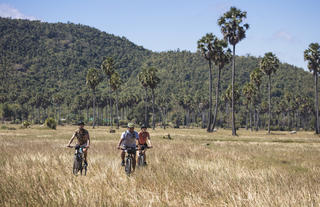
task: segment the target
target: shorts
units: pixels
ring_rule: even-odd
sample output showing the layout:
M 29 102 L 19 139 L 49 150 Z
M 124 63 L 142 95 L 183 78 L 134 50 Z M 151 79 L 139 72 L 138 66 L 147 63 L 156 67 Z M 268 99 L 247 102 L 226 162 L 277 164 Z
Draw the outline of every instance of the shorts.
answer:
M 148 147 L 147 143 L 143 144 L 139 144 L 138 147 L 139 145 L 139 149 L 141 149 L 146 150 Z

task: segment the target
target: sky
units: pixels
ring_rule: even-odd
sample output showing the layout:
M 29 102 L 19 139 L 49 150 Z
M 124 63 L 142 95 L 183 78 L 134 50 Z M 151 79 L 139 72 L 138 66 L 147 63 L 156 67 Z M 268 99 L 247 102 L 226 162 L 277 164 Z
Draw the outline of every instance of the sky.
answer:
M 61 22 L 65 23 L 69 22 L 91 26 L 108 33 L 127 38 L 134 43 L 145 48 L 156 52 L 174 50 L 187 50 L 193 52 L 197 51 L 197 41 L 207 33 L 212 33 L 220 38 L 223 37 L 217 24 L 217 19 L 233 6 L 248 13 L 245 22 L 251 26 L 246 34 L 246 38 L 236 45 L 236 55 L 243 55 L 262 56 L 267 52 L 273 52 L 283 62 L 300 67 L 308 71 L 307 64 L 304 60 L 303 53 L 310 43 L 316 42 L 320 43 L 320 0 L 116 0 L 24 0 L 0 0 L 0 16 L 22 19 L 38 20 L 52 23 Z

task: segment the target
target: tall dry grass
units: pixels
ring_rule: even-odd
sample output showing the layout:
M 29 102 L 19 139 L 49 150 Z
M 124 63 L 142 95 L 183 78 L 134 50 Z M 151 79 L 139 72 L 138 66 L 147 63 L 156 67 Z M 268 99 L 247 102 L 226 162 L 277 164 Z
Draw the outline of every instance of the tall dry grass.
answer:
M 320 200 L 320 147 L 320 139 L 311 132 L 299 132 L 293 135 L 285 132 L 268 135 L 263 131 L 258 133 L 239 130 L 239 137 L 232 137 L 230 131 L 223 130 L 210 134 L 201 129 L 162 129 L 150 130 L 154 148 L 148 151 L 148 166 L 138 170 L 128 178 L 120 164 L 120 153 L 116 148 L 121 130 L 111 135 L 105 127 L 93 129 L 88 128 L 92 140 L 92 144 L 89 152 L 88 176 L 72 176 L 73 150 L 65 147 L 75 128 L 74 126 L 60 127 L 56 130 L 47 130 L 35 126 L 30 129 L 6 130 L 0 130 L 0 206 L 74 206 L 78 205 L 87 206 L 320 206 Z M 170 133 L 172 140 L 162 138 Z

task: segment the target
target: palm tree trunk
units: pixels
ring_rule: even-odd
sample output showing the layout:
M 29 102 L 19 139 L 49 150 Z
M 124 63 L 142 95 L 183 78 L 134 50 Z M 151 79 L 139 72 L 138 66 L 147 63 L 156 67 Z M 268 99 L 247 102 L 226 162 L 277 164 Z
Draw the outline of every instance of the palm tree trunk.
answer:
M 106 123 L 106 127 L 108 124 L 108 104 L 106 101 L 105 110 Z
M 238 135 L 236 133 L 235 121 L 234 106 L 234 90 L 235 74 L 235 45 L 233 45 L 233 50 L 232 67 L 232 135 L 234 136 Z
M 214 114 L 212 125 L 210 129 L 210 131 L 213 131 L 214 130 L 217 118 L 218 107 L 219 103 L 219 98 L 220 86 L 220 82 L 221 70 L 220 65 L 218 71 L 218 76 L 216 90 L 216 100 Z
M 62 124 L 60 123 L 61 111 L 61 105 L 59 105 L 58 108 L 58 124 Z
M 110 110 L 110 125 L 112 129 L 113 126 L 113 102 L 111 98 L 110 101 L 110 108 L 109 106 Z
M 249 120 L 250 126 L 250 130 L 253 131 L 252 122 L 252 108 L 253 107 L 249 106 Z
M 155 101 L 154 90 L 152 87 L 152 113 L 153 111 L 152 123 L 153 131 L 155 128 L 155 114 L 154 105 Z
M 118 98 L 119 100 L 118 95 L 119 97 L 118 92 L 118 90 L 116 90 L 116 109 L 117 123 L 117 129 L 119 129 L 119 124 L 120 120 L 119 113 L 119 105 L 118 107 L 119 103 L 117 102 L 119 102 Z
M 148 127 L 147 118 L 147 87 L 145 87 L 145 123 Z
M 249 115 L 248 110 L 248 104 L 246 104 L 246 130 L 248 130 L 248 113 Z
M 315 94 L 315 115 L 316 120 L 315 133 L 318 134 L 319 134 L 319 114 L 318 99 L 318 91 L 317 87 L 318 79 L 318 75 L 316 70 L 314 70 L 315 85 L 314 88 L 315 92 L 314 90 Z
M 96 100 L 95 95 L 95 90 L 93 90 L 93 120 L 92 127 L 95 128 L 95 98 Z
M 90 106 L 86 105 L 86 121 L 89 122 L 89 107 Z
M 208 116 L 209 120 L 207 128 L 207 132 L 213 132 L 211 131 L 212 117 L 212 67 L 211 60 L 209 60 L 209 112 Z
M 271 75 L 269 75 L 268 78 L 268 89 L 269 101 L 268 99 L 269 105 L 269 110 L 268 115 L 269 113 L 268 122 L 268 134 L 270 134 L 270 124 L 271 120 L 270 122 L 271 118 Z

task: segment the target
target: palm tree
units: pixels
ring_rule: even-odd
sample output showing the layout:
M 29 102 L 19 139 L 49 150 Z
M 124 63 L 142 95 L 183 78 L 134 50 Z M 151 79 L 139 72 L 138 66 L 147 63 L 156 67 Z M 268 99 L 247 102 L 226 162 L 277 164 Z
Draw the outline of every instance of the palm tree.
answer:
M 111 86 L 112 90 L 116 92 L 116 108 L 117 124 L 117 129 L 119 129 L 119 120 L 120 122 L 119 113 L 119 99 L 118 95 L 120 87 L 122 83 L 120 76 L 118 72 L 114 72 L 111 77 Z
M 110 97 L 112 92 L 111 87 L 111 79 L 112 75 L 115 71 L 115 65 L 114 61 L 112 57 L 108 57 L 102 62 L 101 67 L 101 68 L 104 72 L 107 77 L 107 78 L 109 81 L 110 91 L 109 89 Z M 112 103 L 110 100 L 110 120 L 112 120 Z M 112 121 L 110 121 L 111 125 L 112 128 Z
M 254 120 L 255 130 L 258 131 L 259 115 L 258 105 L 260 102 L 260 92 L 259 94 L 261 84 L 262 82 L 262 73 L 260 69 L 261 68 L 255 68 L 250 74 L 250 82 L 254 84 L 256 88 L 256 92 L 257 92 L 255 97 L 254 98 L 253 103 L 254 101 Z
M 220 81 L 221 71 L 224 67 L 224 66 L 230 62 L 231 58 L 231 51 L 230 49 L 226 49 L 228 44 L 226 41 L 217 39 L 216 40 L 214 43 L 214 49 L 213 60 L 216 66 L 217 64 L 218 68 L 218 76 L 216 88 L 216 100 L 214 114 L 212 123 L 210 127 L 210 131 L 212 132 L 214 130 L 216 122 L 217 116 L 218 107 L 219 101 Z
M 95 125 L 95 96 L 96 88 L 101 81 L 102 81 L 102 77 L 100 71 L 97 70 L 99 69 L 94 68 L 90 68 L 87 73 L 86 80 L 86 85 L 92 90 L 93 94 L 93 125 L 92 125 L 94 129 Z
M 148 70 L 148 78 L 147 83 L 148 81 L 148 85 L 151 89 L 152 93 L 152 113 L 153 111 L 152 123 L 153 131 L 155 128 L 155 112 L 154 108 L 155 102 L 155 98 L 154 91 L 158 84 L 159 84 L 160 80 L 160 79 L 157 75 L 157 69 L 153 67 L 150 67 Z
M 148 69 L 145 67 L 143 67 L 141 72 L 139 73 L 138 78 L 142 86 L 144 87 L 145 91 L 145 124 L 148 125 L 147 120 L 148 122 L 147 117 L 147 96 L 148 80 L 149 78 L 148 77 L 149 73 L 148 75 Z
M 246 98 L 246 104 L 248 112 L 249 110 L 250 124 L 250 128 L 252 132 L 251 112 L 252 112 L 251 107 L 253 103 L 253 97 L 254 97 L 256 93 L 256 89 L 252 83 L 246 83 L 243 88 L 242 91 L 243 94 Z
M 214 54 L 213 47 L 214 43 L 217 39 L 218 38 L 211 33 L 209 33 L 204 36 L 197 42 L 198 46 L 198 51 L 199 49 L 201 53 L 204 58 L 208 61 L 209 65 L 209 106 L 208 123 L 207 130 L 208 132 L 212 132 L 210 127 L 211 127 L 213 119 L 212 121 L 212 66 L 213 52 Z
M 232 106 L 231 104 L 232 112 L 232 135 L 236 135 L 235 121 L 234 112 L 234 92 L 235 70 L 235 48 L 236 44 L 246 37 L 245 33 L 247 29 L 248 31 L 249 25 L 247 24 L 243 24 L 243 19 L 246 19 L 247 14 L 244 10 L 244 12 L 234 7 L 231 7 L 229 11 L 225 13 L 222 17 L 220 17 L 218 21 L 218 25 L 221 27 L 221 31 L 223 35 L 225 40 L 229 42 L 233 47 L 232 66 Z
M 313 73 L 314 79 L 314 83 L 315 103 L 315 116 L 316 120 L 315 133 L 318 134 L 320 133 L 319 130 L 319 116 L 318 97 L 318 91 L 317 87 L 318 81 L 318 74 L 320 71 L 320 45 L 317 43 L 312 43 L 308 46 L 310 47 L 304 51 L 304 60 L 307 61 L 308 61 L 308 67 L 311 73 L 312 71 Z
M 276 71 L 279 67 L 279 61 L 278 59 L 273 53 L 269 52 L 267 54 L 266 52 L 260 63 L 260 69 L 264 74 L 268 75 L 268 85 L 269 103 L 269 107 L 268 128 L 268 132 L 270 135 L 270 129 L 271 111 L 271 74 L 276 72 Z

